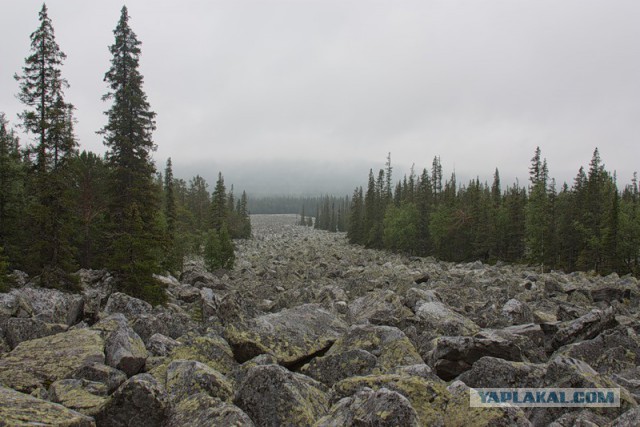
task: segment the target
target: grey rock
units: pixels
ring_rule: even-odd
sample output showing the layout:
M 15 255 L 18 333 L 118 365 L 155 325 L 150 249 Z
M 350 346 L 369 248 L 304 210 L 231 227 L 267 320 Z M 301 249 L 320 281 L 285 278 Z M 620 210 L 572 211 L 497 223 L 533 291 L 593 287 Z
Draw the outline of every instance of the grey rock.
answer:
M 188 397 L 174 405 L 170 415 L 163 427 L 181 427 L 191 425 L 201 427 L 216 427 L 220 426 L 231 427 L 254 427 L 253 422 L 246 413 L 236 406 L 212 397 L 205 393 L 198 393 Z
M 265 365 L 251 368 L 236 393 L 234 404 L 241 408 L 253 421 L 256 425 L 265 426 L 294 426 L 311 425 L 318 419 L 327 413 L 329 406 L 327 391 L 322 384 L 303 375 L 293 373 L 278 365 Z
M 143 367 L 148 354 L 143 341 L 134 331 L 129 325 L 124 315 L 120 313 L 116 313 L 102 320 L 94 325 L 93 329 L 102 331 L 105 337 L 105 346 L 106 364 L 112 367 L 122 371 L 130 377 L 138 373 Z
M 103 383 L 77 379 L 65 379 L 54 382 L 49 388 L 49 400 L 55 403 L 59 403 L 68 408 L 90 416 L 95 415 L 106 399 L 108 392 L 107 386 Z
M 139 299 L 132 297 L 120 292 L 117 292 L 110 295 L 105 307 L 104 308 L 104 312 L 108 315 L 116 313 L 121 313 L 129 320 L 134 320 L 137 316 L 145 314 L 150 314 L 152 310 L 152 306 L 148 303 Z
M 30 396 L 0 385 L 0 424 L 8 426 L 33 425 L 66 426 L 64 427 L 95 427 L 96 425 L 92 418 L 67 408 L 59 404 L 46 401 Z
M 6 320 L 5 333 L 7 342 L 11 348 L 15 348 L 21 342 L 53 335 L 57 333 L 66 331 L 68 325 L 64 324 L 48 324 L 36 318 L 10 318 Z
M 536 364 L 521 362 L 508 361 L 500 358 L 485 356 L 476 361 L 471 368 L 458 376 L 457 379 L 470 387 L 477 388 L 512 388 L 519 387 L 530 388 L 541 387 L 546 370 L 546 364 Z
M 26 287 L 12 291 L 16 296 L 19 307 L 25 311 L 28 315 L 48 323 L 60 323 L 70 326 L 81 320 L 84 302 L 81 296 L 66 293 L 53 289 Z
M 501 310 L 505 318 L 513 325 L 528 323 L 533 322 L 533 314 L 529 307 L 524 303 L 515 299 L 509 299 L 504 305 Z
M 111 427 L 146 426 L 150 427 L 161 426 L 169 414 L 170 406 L 169 399 L 163 387 L 149 374 L 140 374 L 130 378 L 117 389 L 105 402 L 95 416 L 97 425 Z
M 408 399 L 399 393 L 381 387 L 377 392 L 370 389 L 361 391 L 352 396 L 341 399 L 337 404 L 332 407 L 329 414 L 318 421 L 315 425 L 319 427 L 335 427 L 365 425 L 369 426 L 399 426 L 416 427 L 420 426 L 419 417 Z
M 233 394 L 232 385 L 224 375 L 208 366 L 200 362 L 189 360 L 173 360 L 167 368 L 166 389 L 173 401 L 178 402 L 191 395 L 202 392 L 219 399 L 223 401 L 229 401 Z
M 154 356 L 167 356 L 175 348 L 181 345 L 181 343 L 171 338 L 161 334 L 157 333 L 149 338 L 147 342 L 146 347 L 150 354 Z
M 581 340 L 587 340 L 595 337 L 605 330 L 615 327 L 617 323 L 613 309 L 611 308 L 603 311 L 595 309 L 562 327 L 556 332 L 551 340 L 550 345 L 551 349 L 556 350 L 562 346 Z
M 88 363 L 81 366 L 72 372 L 69 377 L 73 379 L 85 380 L 93 382 L 98 382 L 104 384 L 107 388 L 108 395 L 112 393 L 123 383 L 128 379 L 125 373 L 113 367 L 100 363 Z
M 225 330 L 225 337 L 233 349 L 236 360 L 243 362 L 263 353 L 270 353 L 276 356 L 281 364 L 293 365 L 316 353 L 326 349 L 346 330 L 346 324 L 334 315 L 317 304 L 307 304 L 291 309 L 286 309 L 276 313 L 264 315 L 251 320 L 244 324 L 228 326 Z

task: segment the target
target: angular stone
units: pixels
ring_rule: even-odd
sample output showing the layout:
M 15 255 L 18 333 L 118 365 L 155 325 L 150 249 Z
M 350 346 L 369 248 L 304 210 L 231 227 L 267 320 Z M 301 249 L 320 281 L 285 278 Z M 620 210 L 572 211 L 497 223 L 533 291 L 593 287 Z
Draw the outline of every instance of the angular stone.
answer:
M 166 389 L 173 401 L 177 402 L 191 395 L 203 392 L 215 398 L 225 401 L 229 401 L 233 394 L 233 390 L 232 385 L 223 374 L 200 362 L 189 360 L 175 360 L 167 367 Z
M 60 323 L 70 326 L 78 322 L 82 316 L 84 302 L 82 296 L 66 293 L 53 289 L 25 287 L 14 291 L 18 300 L 18 305 L 30 315 L 48 323 Z
M 127 319 L 132 320 L 137 316 L 144 314 L 149 314 L 152 310 L 152 306 L 148 303 L 139 299 L 132 297 L 120 292 L 117 292 L 110 295 L 110 296 L 103 311 L 108 315 L 116 313 L 122 313 Z
M 105 344 L 98 331 L 86 329 L 78 329 L 67 332 L 23 342 L 0 360 L 0 383 L 20 391 L 30 392 L 39 387 L 50 384 L 57 380 L 67 378 L 74 371 L 82 366 L 93 362 L 104 363 L 105 358 L 103 350 Z
M 521 362 L 508 361 L 500 358 L 485 356 L 476 361 L 471 368 L 456 378 L 472 388 L 519 388 L 517 387 L 530 388 L 541 387 L 544 376 L 546 373 L 546 365 Z
M 237 326 L 228 326 L 225 330 L 225 337 L 233 349 L 236 360 L 243 362 L 263 353 L 273 353 L 278 359 L 279 363 L 290 366 L 302 361 L 312 355 L 328 348 L 346 329 L 346 324 L 334 315 L 322 308 L 317 304 L 307 304 L 291 309 L 286 309 L 277 313 L 264 315 L 249 321 L 246 325 Z
M 95 416 L 97 425 L 108 427 L 140 426 L 151 427 L 161 427 L 169 413 L 170 403 L 164 388 L 149 374 L 139 374 L 130 378 L 109 397 Z
M 33 425 L 71 427 L 95 427 L 96 425 L 92 418 L 58 404 L 39 399 L 2 386 L 0 384 L 0 425 L 11 426 L 24 426 Z
M 354 324 L 371 322 L 377 324 L 393 325 L 397 324 L 402 320 L 413 316 L 413 312 L 405 306 L 401 298 L 394 292 L 390 290 L 375 290 L 355 300 L 349 305 L 350 315 L 350 319 Z
M 420 321 L 421 327 L 434 333 L 452 336 L 459 335 L 472 335 L 480 330 L 480 327 L 471 320 L 454 311 L 442 302 L 434 301 L 430 301 L 418 305 L 416 309 L 416 315 Z
M 156 333 L 149 338 L 146 345 L 147 349 L 152 355 L 157 356 L 166 356 L 175 348 L 181 345 L 181 343 L 173 339 L 168 337 L 161 334 Z
M 69 377 L 74 379 L 85 380 L 102 383 L 107 387 L 108 394 L 112 393 L 123 383 L 128 379 L 125 373 L 113 367 L 100 363 L 90 363 L 80 367 L 72 372 Z
M 261 426 L 295 426 L 312 425 L 318 419 L 327 413 L 329 404 L 326 388 L 320 383 L 306 376 L 290 372 L 282 366 L 274 365 L 264 365 L 251 368 L 240 385 L 235 396 L 234 403 L 250 416 L 255 424 Z
M 526 304 L 516 299 L 509 299 L 504 305 L 501 310 L 503 315 L 508 321 L 511 325 L 515 325 L 520 324 L 529 323 L 533 321 L 533 313 Z
M 128 324 L 124 315 L 120 313 L 116 313 L 102 320 L 92 327 L 93 329 L 102 330 L 106 334 L 105 343 L 106 364 L 110 366 L 122 371 L 129 377 L 138 373 L 142 368 L 148 355 L 143 341 L 133 330 Z
M 236 406 L 212 397 L 205 393 L 197 393 L 182 400 L 174 406 L 169 417 L 163 427 L 181 427 L 185 426 L 214 427 L 222 426 L 229 427 L 254 427 L 253 422 L 246 413 Z
M 342 399 L 332 407 L 329 414 L 318 421 L 314 426 L 318 427 L 337 427 L 359 425 L 388 427 L 397 426 L 420 427 L 419 417 L 408 399 L 401 394 L 383 387 L 376 391 L 370 390 L 364 390 Z
M 327 355 L 315 358 L 308 364 L 302 367 L 300 371 L 303 374 L 308 376 L 329 386 L 343 379 L 353 376 L 360 376 L 372 373 L 377 364 L 377 358 L 369 352 L 361 349 L 352 349 L 340 353 Z
M 108 394 L 108 389 L 106 385 L 102 383 L 76 379 L 65 379 L 54 382 L 49 389 L 49 400 L 55 403 L 59 403 L 68 408 L 79 412 L 86 415 L 92 416 L 96 414 L 101 406 L 105 401 Z
M 562 346 L 581 340 L 586 340 L 594 338 L 605 330 L 613 328 L 617 325 L 614 312 L 612 308 L 603 311 L 595 309 L 583 316 L 575 320 L 560 328 L 554 335 L 550 343 L 551 349 L 556 350 Z
M 15 348 L 19 343 L 30 340 L 44 337 L 56 334 L 60 332 L 64 332 L 67 328 L 67 324 L 50 324 L 36 318 L 10 318 L 6 320 L 5 333 L 7 342 L 11 348 Z

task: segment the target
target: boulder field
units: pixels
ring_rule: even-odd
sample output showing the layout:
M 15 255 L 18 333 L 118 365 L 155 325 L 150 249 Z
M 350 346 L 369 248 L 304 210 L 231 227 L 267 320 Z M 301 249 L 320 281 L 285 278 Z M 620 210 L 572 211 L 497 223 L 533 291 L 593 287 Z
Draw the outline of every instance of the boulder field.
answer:
M 0 295 L 0 425 L 105 426 L 467 426 L 640 426 L 640 288 L 635 277 L 599 276 L 588 273 L 541 272 L 535 266 L 443 262 L 430 258 L 410 257 L 349 245 L 344 234 L 319 231 L 295 225 L 296 216 L 284 215 L 252 216 L 254 238 L 237 242 L 235 269 L 207 272 L 198 259 L 187 261 L 182 277 L 156 276 L 166 286 L 170 302 L 158 308 L 119 292 L 108 271 L 79 270 L 82 292 L 76 295 L 35 287 L 24 273 L 16 272 L 18 287 Z M 470 408 L 469 389 L 486 387 L 620 388 L 621 405 L 615 408 Z

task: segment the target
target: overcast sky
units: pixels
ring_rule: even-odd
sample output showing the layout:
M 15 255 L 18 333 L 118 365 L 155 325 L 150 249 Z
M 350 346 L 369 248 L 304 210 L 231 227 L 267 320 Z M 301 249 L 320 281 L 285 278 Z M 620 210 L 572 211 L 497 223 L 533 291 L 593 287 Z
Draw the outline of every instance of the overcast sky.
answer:
M 198 172 L 211 181 L 220 169 L 228 182 L 252 192 L 284 192 L 348 191 L 358 184 L 365 184 L 369 167 L 381 168 L 389 151 L 397 171 L 430 166 L 433 156 L 440 155 L 446 175 L 455 168 L 460 180 L 476 176 L 488 181 L 498 166 L 504 181 L 526 180 L 529 161 L 537 145 L 548 160 L 551 176 L 570 182 L 581 165 L 587 166 L 596 145 L 608 169 L 617 171 L 620 184 L 626 184 L 639 166 L 640 144 L 640 2 L 636 0 L 447 0 L 433 1 L 263 0 L 257 1 L 136 0 L 127 2 L 132 27 L 142 44 L 141 70 L 152 109 L 157 113 L 156 160 L 161 165 L 171 156 L 176 175 L 187 178 Z M 103 153 L 102 139 L 94 132 L 104 125 L 107 106 L 100 99 L 107 89 L 102 79 L 110 61 L 109 50 L 122 1 L 49 0 L 47 4 L 59 46 L 67 55 L 62 74 L 71 83 L 65 98 L 76 106 L 77 134 L 82 148 Z M 41 0 L 0 0 L 0 108 L 15 125 L 22 107 L 14 97 L 19 88 L 13 78 L 29 53 L 29 35 L 37 28 Z

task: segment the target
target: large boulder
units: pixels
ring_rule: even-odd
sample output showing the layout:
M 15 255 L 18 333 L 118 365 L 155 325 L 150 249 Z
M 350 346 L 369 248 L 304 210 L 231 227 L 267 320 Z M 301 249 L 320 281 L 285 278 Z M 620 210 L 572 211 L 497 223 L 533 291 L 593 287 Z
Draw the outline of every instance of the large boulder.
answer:
M 561 355 L 581 360 L 587 363 L 597 371 L 602 374 L 616 374 L 626 370 L 633 369 L 640 364 L 640 339 L 632 328 L 621 326 L 604 331 L 594 338 L 567 345 L 560 348 L 553 355 Z
M 52 402 L 59 403 L 68 408 L 90 416 L 95 415 L 105 401 L 108 394 L 108 389 L 106 385 L 102 383 L 85 380 L 73 379 L 65 379 L 54 382 L 49 388 L 49 398 Z
M 89 363 L 79 367 L 68 376 L 73 379 L 83 380 L 102 383 L 107 387 L 107 393 L 110 394 L 114 392 L 119 386 L 127 380 L 127 377 L 125 373 L 113 367 L 100 363 Z
M 334 315 L 317 304 L 307 304 L 291 309 L 285 309 L 277 313 L 264 315 L 251 320 L 243 325 L 232 325 L 225 328 L 225 337 L 233 349 L 234 355 L 238 361 L 243 362 L 263 353 L 273 353 L 283 365 L 292 366 L 331 346 L 346 329 L 346 324 Z
M 387 427 L 397 426 L 416 427 L 420 426 L 418 415 L 408 399 L 401 394 L 381 387 L 378 391 L 369 390 L 360 391 L 351 396 L 342 399 L 332 407 L 329 414 L 318 421 L 314 426 L 318 427 L 336 427 L 361 425 Z
M 56 334 L 60 332 L 64 332 L 67 328 L 67 324 L 53 324 L 47 323 L 37 318 L 10 318 L 6 320 L 5 333 L 6 340 L 10 348 L 14 348 L 21 342 L 44 337 Z
M 29 316 L 36 317 L 41 320 L 48 323 L 60 323 L 70 326 L 80 321 L 82 316 L 84 303 L 81 295 L 69 294 L 53 289 L 25 287 L 13 291 L 17 298 L 20 308 L 26 312 Z
M 130 378 L 117 389 L 106 401 L 95 416 L 96 423 L 100 426 L 111 427 L 145 426 L 150 427 L 161 426 L 169 413 L 170 407 L 169 399 L 163 387 L 149 374 L 140 374 Z
M 390 326 L 364 325 L 354 325 L 341 337 L 334 344 L 325 355 L 314 359 L 302 368 L 301 372 L 328 385 L 345 378 L 356 375 L 365 375 L 371 373 L 386 373 L 398 367 L 424 363 L 413 345 L 401 330 Z
M 148 356 L 144 343 L 128 324 L 127 320 L 122 313 L 116 313 L 102 320 L 94 325 L 93 329 L 104 332 L 105 340 L 105 347 L 106 363 L 110 366 L 122 371 L 128 376 L 132 376 L 138 373 L 143 367 Z
M 71 427 L 95 427 L 96 425 L 92 418 L 67 408 L 59 404 L 39 399 L 29 395 L 4 387 L 0 385 L 0 425 L 9 426 L 26 426 L 31 425 Z
M 333 387 L 333 391 L 339 399 L 356 395 L 360 391 L 371 389 L 375 391 L 386 389 L 398 393 L 408 399 L 412 407 L 418 416 L 418 425 L 433 425 L 444 426 L 453 425 L 476 426 L 496 426 L 527 425 L 526 420 L 521 413 L 511 419 L 505 419 L 505 413 L 499 408 L 469 408 L 469 393 L 457 395 L 450 392 L 443 383 L 415 376 L 392 374 L 383 374 L 348 378 L 337 383 Z
M 412 311 L 404 305 L 402 298 L 394 292 L 390 290 L 380 290 L 379 289 L 368 293 L 349 304 L 350 318 L 353 324 L 366 323 L 371 323 L 387 325 L 398 325 L 402 320 L 413 316 Z
M 246 413 L 236 406 L 227 402 L 224 402 L 209 395 L 201 392 L 187 397 L 174 405 L 168 418 L 163 427 L 181 427 L 185 426 L 212 427 L 224 426 L 227 427 L 253 427 L 254 425 L 252 421 Z
M 428 355 L 428 363 L 435 370 L 439 377 L 447 381 L 452 379 L 471 368 L 473 364 L 483 356 L 490 356 L 513 361 L 527 361 L 530 348 L 534 350 L 530 355 L 537 361 L 543 356 L 541 351 L 536 352 L 535 347 L 528 338 L 514 335 L 494 330 L 484 330 L 472 337 L 462 336 L 445 336 L 434 339 L 433 349 Z
M 291 372 L 281 366 L 275 365 L 264 365 L 251 368 L 240 385 L 235 396 L 234 403 L 250 416 L 254 423 L 261 426 L 307 426 L 311 425 L 328 411 L 329 405 L 327 391 L 322 384 L 303 375 Z
M 618 324 L 616 320 L 613 308 L 610 308 L 603 311 L 595 309 L 584 315 L 574 320 L 569 322 L 563 326 L 555 333 L 550 342 L 550 346 L 552 350 L 556 350 L 562 346 L 582 340 L 586 340 L 594 338 L 605 330 L 613 328 Z
M 521 362 L 508 361 L 500 358 L 485 356 L 476 361 L 471 368 L 458 376 L 457 379 L 470 387 L 477 388 L 516 388 L 520 387 L 533 388 L 542 386 L 542 382 L 543 378 L 546 373 L 546 365 Z
M 0 360 L 0 383 L 20 391 L 29 392 L 60 379 L 68 378 L 71 373 L 82 366 L 95 362 L 104 363 L 105 359 L 104 350 L 104 342 L 99 332 L 87 329 L 76 329 L 68 332 L 23 342 Z
M 232 384 L 227 379 L 224 375 L 208 366 L 203 363 L 191 360 L 175 360 L 168 365 L 166 376 L 166 389 L 172 400 L 177 402 L 191 395 L 203 392 L 215 398 L 225 401 L 230 400 L 233 394 Z
M 122 313 L 128 320 L 132 320 L 138 316 L 151 313 L 152 311 L 152 306 L 148 303 L 120 292 L 117 292 L 110 295 L 105 307 L 104 308 L 104 312 L 108 315 L 116 313 Z
M 148 351 L 154 356 L 166 356 L 175 348 L 181 345 L 181 343 L 171 338 L 161 334 L 156 333 L 149 338 L 146 345 Z
M 436 300 L 424 302 L 416 306 L 416 316 L 419 320 L 421 328 L 428 331 L 432 334 L 453 336 L 460 335 L 472 335 L 480 330 L 479 326 L 471 320 L 453 310 L 445 304 Z

